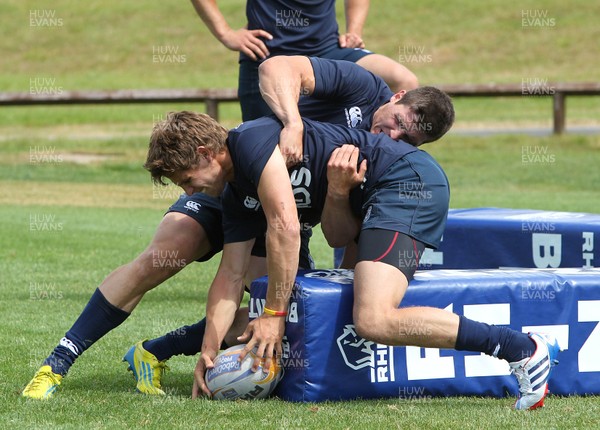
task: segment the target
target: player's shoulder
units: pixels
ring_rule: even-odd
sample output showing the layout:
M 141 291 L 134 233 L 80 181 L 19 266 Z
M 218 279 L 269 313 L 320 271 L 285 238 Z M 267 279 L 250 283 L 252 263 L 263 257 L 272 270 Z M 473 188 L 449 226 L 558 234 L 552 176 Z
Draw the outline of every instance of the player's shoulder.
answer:
M 342 135 L 347 136 L 353 132 L 353 129 L 345 126 L 345 125 L 320 121 L 308 118 L 302 118 L 303 124 L 304 122 L 305 132 L 310 134 L 327 135 Z
M 254 130 L 261 129 L 265 130 L 281 128 L 282 124 L 275 115 L 271 115 L 256 119 L 245 121 L 230 130 L 229 134 L 239 134 L 250 130 Z
M 273 139 L 278 138 L 282 128 L 281 122 L 273 115 L 273 116 L 264 117 L 244 122 L 229 131 L 228 136 L 228 145 L 230 150 L 241 145 L 244 148 L 250 141 L 250 144 L 257 144 L 261 142 L 265 143 Z
M 345 75 L 352 75 L 359 74 L 369 75 L 371 73 L 354 62 L 346 60 L 321 57 L 317 56 L 308 56 L 309 60 L 315 72 L 326 75 L 335 73 Z

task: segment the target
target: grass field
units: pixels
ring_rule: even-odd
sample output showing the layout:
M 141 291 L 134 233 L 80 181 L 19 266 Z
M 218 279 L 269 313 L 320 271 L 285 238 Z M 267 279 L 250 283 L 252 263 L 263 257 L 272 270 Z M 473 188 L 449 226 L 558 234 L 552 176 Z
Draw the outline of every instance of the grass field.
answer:
M 148 244 L 163 213 L 179 192 L 172 188 L 154 188 L 142 166 L 151 125 L 169 110 L 202 106 L 137 106 L 6 108 L 0 111 L 0 304 L 4 321 L 0 336 L 1 428 L 274 428 L 287 430 L 317 428 L 537 429 L 600 428 L 599 397 L 562 398 L 550 396 L 545 409 L 530 414 L 511 411 L 514 399 L 458 398 L 404 400 L 396 399 L 315 404 L 293 404 L 274 399 L 258 403 L 193 401 L 189 397 L 195 356 L 173 358 L 165 380 L 168 396 L 158 399 L 135 394 L 133 379 L 120 361 L 129 346 L 141 338 L 157 336 L 203 315 L 207 288 L 219 261 L 192 265 L 148 295 L 128 320 L 80 357 L 51 402 L 26 401 L 18 395 L 40 364 L 77 317 L 97 285 L 115 268 L 130 261 Z M 235 55 L 215 42 L 195 16 L 189 2 L 85 2 L 8 0 L 0 5 L 2 20 L 0 91 L 29 91 L 32 78 L 54 79 L 54 89 L 234 87 L 237 74 Z M 567 3 L 554 0 L 522 2 L 427 1 L 402 5 L 400 20 L 388 11 L 400 9 L 396 0 L 373 1 L 365 37 L 372 49 L 394 57 L 403 49 L 422 48 L 433 60 L 410 64 L 424 83 L 454 83 L 517 82 L 533 77 L 553 81 L 597 81 L 600 4 L 580 1 Z M 522 135 L 467 137 L 452 132 L 439 143 L 426 148 L 443 164 L 452 185 L 452 208 L 489 206 L 600 213 L 600 136 L 533 137 Z M 550 125 L 550 99 L 530 98 L 456 100 L 457 127 Z M 568 98 L 568 124 L 598 125 L 600 98 Z M 523 28 L 521 18 L 522 10 L 544 10 L 556 23 L 554 27 Z M 153 64 L 152 51 L 154 46 L 173 46 L 187 58 L 179 64 Z M 318 230 L 311 247 L 319 267 L 331 267 L 331 254 Z M 31 11 L 51 10 L 64 24 L 48 27 L 30 26 Z M 231 22 L 242 25 L 243 2 L 228 0 L 219 3 Z M 533 146 L 553 155 L 553 162 L 524 163 L 522 153 Z M 236 105 L 226 105 L 220 113 L 229 127 L 240 121 Z M 46 230 L 35 229 L 38 220 L 44 220 Z
M 53 400 L 43 403 L 20 399 L 19 392 L 82 309 L 94 289 L 111 270 L 135 257 L 147 245 L 164 210 L 178 193 L 174 188 L 154 189 L 140 165 L 146 143 L 144 137 L 120 139 L 41 139 L 56 161 L 32 162 L 30 149 L 42 144 L 38 138 L 3 141 L 0 165 L 0 259 L 2 266 L 0 305 L 5 322 L 0 337 L 0 352 L 4 358 L 0 367 L 3 404 L 0 421 L 9 428 L 80 428 L 119 428 L 145 425 L 149 428 L 206 428 L 264 426 L 286 429 L 375 427 L 380 428 L 593 428 L 598 425 L 598 398 L 550 398 L 546 409 L 532 414 L 511 412 L 512 399 L 459 398 L 407 400 L 394 399 L 303 405 L 271 400 L 259 404 L 192 401 L 189 397 L 194 357 L 176 357 L 170 361 L 171 371 L 166 375 L 167 398 L 155 399 L 135 394 L 133 380 L 120 360 L 127 347 L 143 337 L 157 336 L 184 323 L 190 323 L 203 312 L 207 288 L 216 269 L 217 259 L 190 267 L 148 295 L 130 318 L 78 360 Z M 447 171 L 452 184 L 452 207 L 493 206 L 600 212 L 596 184 L 600 183 L 598 139 L 594 137 L 533 138 L 524 136 L 464 138 L 454 136 L 430 148 Z M 555 164 L 523 165 L 520 153 L 524 146 L 547 147 L 555 156 Z M 319 268 L 331 266 L 331 253 L 318 233 L 312 245 Z M 109 154 L 109 159 L 84 165 L 66 161 L 71 154 Z M 47 231 L 31 228 L 38 220 L 45 220 Z

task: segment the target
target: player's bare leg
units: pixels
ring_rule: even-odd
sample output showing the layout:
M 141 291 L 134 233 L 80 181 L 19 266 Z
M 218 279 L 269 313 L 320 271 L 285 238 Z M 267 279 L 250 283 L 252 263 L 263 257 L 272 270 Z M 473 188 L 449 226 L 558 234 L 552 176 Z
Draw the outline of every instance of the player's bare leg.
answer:
M 353 315 L 357 333 L 368 340 L 390 345 L 409 345 L 423 347 L 453 349 L 481 352 L 508 361 L 512 372 L 517 378 L 519 384 L 520 396 L 515 405 L 515 409 L 533 409 L 543 406 L 552 366 L 557 363 L 558 345 L 555 339 L 536 334 L 527 335 L 513 330 L 507 327 L 494 326 L 467 319 L 441 309 L 426 307 L 411 307 L 398 309 L 408 285 L 405 275 L 397 268 L 387 263 L 370 261 L 361 261 L 356 265 L 354 287 L 355 296 Z
M 187 215 L 176 212 L 170 212 L 165 215 L 158 228 L 152 241 L 146 250 L 139 255 L 135 260 L 115 270 L 100 284 L 99 289 L 107 300 L 113 305 L 126 312 L 131 312 L 139 302 L 145 293 L 159 285 L 177 273 L 186 265 L 191 263 L 209 252 L 211 246 L 207 239 L 204 229 L 199 223 Z M 175 261 L 165 261 L 170 258 Z
M 396 93 L 402 90 L 410 90 L 418 87 L 419 85 L 416 75 L 403 65 L 389 58 L 379 54 L 369 54 L 355 62 L 355 63 L 381 77 L 388 85 L 393 92 Z
M 410 307 L 398 309 L 408 286 L 408 282 L 405 275 L 398 269 L 384 262 L 362 261 L 356 265 L 354 281 L 354 304 L 353 315 L 357 333 L 364 338 L 388 345 L 408 345 L 438 348 L 454 348 L 458 331 L 459 319 L 457 315 L 438 308 L 424 307 Z
M 181 213 L 171 212 L 164 217 L 149 247 L 134 261 L 118 268 L 109 275 L 95 292 L 80 316 L 62 339 L 24 390 L 23 395 L 30 398 L 45 399 L 51 397 L 77 357 L 104 335 L 122 323 L 139 302 L 144 294 L 178 272 L 185 265 L 179 264 L 156 264 L 156 259 L 166 255 L 176 255 L 180 262 L 191 262 L 205 254 L 210 248 L 205 232 L 198 222 Z M 175 254 L 169 251 L 177 250 Z

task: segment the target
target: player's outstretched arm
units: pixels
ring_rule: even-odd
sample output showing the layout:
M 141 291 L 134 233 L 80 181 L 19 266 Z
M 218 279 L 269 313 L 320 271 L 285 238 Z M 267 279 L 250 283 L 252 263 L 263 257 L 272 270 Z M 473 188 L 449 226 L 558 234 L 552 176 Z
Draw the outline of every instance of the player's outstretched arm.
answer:
M 327 194 L 321 218 L 322 231 L 329 245 L 333 247 L 344 247 L 356 237 L 360 229 L 361 221 L 354 216 L 351 210 L 349 196 L 351 190 L 362 183 L 367 169 L 366 159 L 358 166 L 359 149 L 352 145 L 343 145 L 332 152 L 327 168 L 328 187 Z
M 274 150 L 261 175 L 258 189 L 258 193 L 267 221 L 267 246 L 268 286 L 264 314 L 251 322 L 239 340 L 247 343 L 246 350 L 239 358 L 244 359 L 247 352 L 257 347 L 257 356 L 265 358 L 264 369 L 270 369 L 274 350 L 280 357 L 282 353 L 282 341 L 285 325 L 285 317 L 298 268 L 300 244 L 300 224 L 298 218 L 296 205 L 287 168 L 278 147 Z M 255 371 L 261 362 L 258 357 L 253 367 Z
M 264 100 L 279 119 L 284 125 L 280 137 L 280 149 L 288 166 L 296 164 L 302 160 L 303 150 L 302 140 L 303 126 L 298 107 L 299 95 L 312 95 L 315 85 L 315 78 L 313 69 L 309 59 L 303 56 L 276 56 L 265 61 L 259 67 L 259 87 Z
M 264 30 L 260 29 L 250 30 L 243 28 L 238 30 L 234 30 L 230 27 L 217 5 L 215 0 L 191 0 L 195 10 L 214 36 L 225 46 L 234 51 L 238 51 L 243 53 L 254 60 L 263 59 L 269 56 L 269 52 L 267 47 L 261 38 L 272 40 L 272 35 Z
M 205 371 L 213 366 L 213 360 L 216 356 L 223 341 L 235 318 L 236 311 L 239 307 L 244 291 L 244 276 L 248 269 L 254 239 L 246 242 L 237 242 L 224 245 L 221 261 L 217 272 L 209 290 L 206 311 L 206 328 L 201 350 L 201 355 L 194 373 L 194 386 L 191 397 L 195 398 L 202 392 L 211 395 L 204 381 Z

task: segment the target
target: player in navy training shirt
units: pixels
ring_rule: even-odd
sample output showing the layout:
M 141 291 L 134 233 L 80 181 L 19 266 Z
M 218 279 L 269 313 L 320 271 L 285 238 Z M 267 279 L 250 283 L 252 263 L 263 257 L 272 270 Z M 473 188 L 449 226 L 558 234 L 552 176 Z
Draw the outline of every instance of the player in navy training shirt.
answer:
M 385 133 L 407 140 L 416 145 L 438 139 L 449 129 L 454 119 L 454 113 L 451 100 L 446 94 L 432 87 L 422 87 L 408 92 L 402 91 L 394 95 L 381 78 L 350 62 L 308 57 L 281 56 L 267 60 L 261 67 L 261 79 L 267 100 L 283 106 L 288 103 L 288 96 L 292 94 L 290 110 L 299 110 L 305 116 L 370 131 L 373 124 L 381 125 L 391 123 L 390 127 L 385 128 Z M 141 345 L 158 358 L 159 364 L 177 354 L 193 355 L 199 351 L 204 330 L 203 320 L 195 324 L 179 328 L 160 337 L 145 342 Z M 334 237 L 328 240 L 331 246 L 345 246 L 347 251 L 344 255 L 344 267 L 354 267 L 356 245 L 352 242 L 340 242 L 345 239 Z M 196 193 L 189 196 L 184 196 L 181 201 L 192 200 L 202 193 Z M 306 177 L 301 170 L 296 176 L 296 181 L 303 181 Z M 337 225 L 344 215 L 335 213 L 334 217 Z M 348 157 L 344 157 L 343 169 L 349 169 Z M 249 197 L 248 204 L 252 206 L 259 203 Z M 311 225 L 302 219 L 303 231 Z M 295 104 L 298 96 L 302 91 L 299 106 Z M 288 117 L 287 111 L 283 113 L 282 120 Z M 396 119 L 401 117 L 403 128 Z M 427 125 L 436 120 L 435 127 Z M 279 148 L 286 145 L 282 140 Z M 325 221 L 323 228 L 330 226 Z M 424 129 L 426 133 L 419 133 Z M 428 107 L 422 108 L 425 103 Z
M 98 340 L 126 320 L 144 294 L 181 270 L 184 264 L 168 264 L 156 269 L 155 262 L 157 255 L 170 255 L 175 249 L 178 261 L 206 261 L 222 249 L 223 243 L 221 208 L 220 200 L 201 193 L 181 196 L 168 210 L 148 248 L 132 261 L 109 274 L 96 291 L 79 317 L 47 358 L 24 392 L 25 396 L 33 398 L 47 398 L 53 396 L 62 379 L 76 360 L 80 356 Z M 149 394 L 164 394 L 160 383 L 165 361 L 174 355 L 184 354 L 193 355 L 198 352 L 204 332 L 204 320 L 156 339 L 139 342 L 131 348 L 126 357 L 137 378 L 137 390 Z M 327 84 L 319 94 L 322 103 L 329 88 L 339 104 L 325 104 L 319 113 L 318 103 L 307 115 L 320 113 L 320 118 L 346 123 L 345 115 L 346 105 L 351 112 L 369 111 L 369 99 L 373 101 L 380 100 L 379 93 L 385 93 L 386 87 L 382 80 L 353 63 L 332 61 L 324 62 L 314 59 L 316 66 L 313 74 L 318 83 L 321 79 L 318 74 L 332 76 L 336 79 L 346 80 L 349 85 L 362 85 L 365 90 L 360 101 L 353 96 L 360 93 L 353 88 L 344 95 L 342 82 L 334 87 Z M 250 279 L 263 274 L 264 258 L 264 245 L 256 244 Z M 303 250 L 303 266 L 309 267 L 310 263 L 307 246 Z M 139 373 L 140 368 L 150 369 Z M 355 120 L 353 126 L 361 126 Z M 309 230 L 302 233 L 308 236 Z
M 299 115 L 313 119 L 347 125 L 348 127 L 369 130 L 374 133 L 384 133 L 397 140 L 401 139 L 416 146 L 437 140 L 448 131 L 454 120 L 454 111 L 451 100 L 445 93 L 434 87 L 422 87 L 408 91 L 403 90 L 394 94 L 380 78 L 347 61 L 336 61 L 298 56 L 280 56 L 265 61 L 259 68 L 261 87 L 264 99 L 285 125 L 280 136 L 280 148 L 289 167 L 302 159 L 302 123 Z M 335 267 L 354 268 L 356 248 L 352 242 L 345 247 L 336 247 L 334 253 Z
M 287 95 L 294 94 L 296 98 L 291 97 L 292 108 L 309 117 L 367 130 L 371 130 L 373 124 L 393 123 L 384 130 L 397 139 L 401 137 L 416 145 L 439 138 L 451 126 L 454 116 L 451 99 L 445 94 L 435 88 L 423 87 L 408 92 L 402 91 L 394 95 L 382 79 L 351 62 L 331 60 L 313 57 L 280 56 L 267 60 L 261 67 L 261 79 L 267 100 L 285 105 Z M 194 324 L 182 327 L 160 337 L 140 343 L 140 348 L 146 348 L 155 365 L 162 364 L 174 355 L 182 354 L 193 355 L 198 352 L 204 332 L 204 320 Z M 356 245 L 351 242 L 340 244 L 348 250 L 344 255 L 343 267 L 354 267 Z M 204 194 L 197 193 L 182 197 L 179 207 Z M 426 124 L 437 121 L 436 127 L 425 127 L 426 133 L 422 134 L 420 125 Z M 417 114 L 412 111 L 427 103 L 428 108 Z M 303 88 L 299 106 L 295 104 L 301 84 Z M 397 117 L 410 127 L 400 128 Z M 303 221 L 303 234 L 311 224 Z M 296 179 L 301 182 L 306 176 L 300 172 Z M 336 238 L 329 241 L 332 246 L 341 240 Z M 338 223 L 342 216 L 336 214 L 335 218 Z M 417 125 L 414 120 L 418 116 L 421 121 Z M 248 200 L 250 205 L 259 203 Z M 284 146 L 286 142 L 281 142 L 280 147 Z M 247 314 L 243 317 L 247 322 Z M 152 385 L 160 385 L 155 381 Z M 324 228 L 330 224 L 324 223 Z
M 206 369 L 211 367 L 224 337 L 231 326 L 240 303 L 243 286 L 241 276 L 247 268 L 255 234 L 252 227 L 265 228 L 254 218 L 262 217 L 266 220 L 268 287 L 263 314 L 251 322 L 238 340 L 247 344 L 241 357 L 256 347 L 255 371 L 264 356 L 268 368 L 275 352 L 281 354 L 285 317 L 298 268 L 299 216 L 312 225 L 317 223 L 326 206 L 327 180 L 327 165 L 332 153 L 348 143 L 355 146 L 352 157 L 359 172 L 366 173 L 361 186 L 351 192 L 349 202 L 355 202 L 353 214 L 361 216 L 358 262 L 355 269 L 353 318 L 358 334 L 365 339 L 388 345 L 408 345 L 476 351 L 507 360 L 517 376 L 522 396 L 515 406 L 518 410 L 543 406 L 550 369 L 558 347 L 542 337 L 473 321 L 442 309 L 427 307 L 398 308 L 417 265 L 405 265 L 405 257 L 414 253 L 417 261 L 425 246 L 438 247 L 443 232 L 449 204 L 449 185 L 443 170 L 427 153 L 401 141 L 397 142 L 382 134 L 376 135 L 360 130 L 303 120 L 303 161 L 289 171 L 277 144 L 282 126 L 276 118 L 265 118 L 245 123 L 228 132 L 207 115 L 184 112 L 170 113 L 164 123 L 154 129 L 145 166 L 156 183 L 168 178 L 190 194 L 197 191 L 217 196 L 225 190 L 223 201 L 225 243 L 220 266 L 209 291 L 207 307 L 207 328 L 195 374 L 193 397 L 201 390 L 209 395 L 204 379 Z M 397 329 L 416 320 L 427 330 L 428 337 Z M 364 168 L 365 160 L 370 165 L 367 173 Z M 261 212 L 255 217 L 246 215 Z
M 280 145 L 289 165 L 302 159 L 302 134 L 301 117 L 368 130 L 374 133 L 384 133 L 396 140 L 402 140 L 416 146 L 440 139 L 450 128 L 454 120 L 454 110 L 451 100 L 445 93 L 434 87 L 421 87 L 408 91 L 392 92 L 379 77 L 347 61 L 338 61 L 302 56 L 279 56 L 265 61 L 259 68 L 261 91 L 266 102 L 285 127 L 282 133 Z
M 332 152 L 345 144 L 351 144 L 360 148 L 359 162 L 367 158 L 369 165 L 362 187 L 354 190 L 352 200 L 358 203 L 354 209 L 362 218 L 361 199 L 373 191 L 374 187 L 381 186 L 379 180 L 386 176 L 386 170 L 394 163 L 408 154 L 417 153 L 420 159 L 426 159 L 431 163 L 429 171 L 421 173 L 421 182 L 425 182 L 422 176 L 427 175 L 428 179 L 425 188 L 442 184 L 447 188 L 447 181 L 441 169 L 428 154 L 402 141 L 396 142 L 384 134 L 374 135 L 362 130 L 355 130 L 340 126 L 308 120 L 304 120 L 304 146 L 305 160 L 289 170 L 296 206 L 303 223 L 308 223 L 314 226 L 319 223 L 327 192 L 327 165 Z M 234 166 L 234 177 L 225 191 L 223 197 L 224 223 L 224 243 L 246 241 L 258 236 L 265 229 L 264 216 L 261 207 L 247 204 L 248 198 L 259 200 L 258 185 L 265 166 L 271 157 L 278 143 L 282 123 L 271 117 L 267 117 L 245 123 L 229 132 L 227 142 L 228 152 Z M 428 235 L 419 235 L 420 241 L 437 248 L 443 229 L 443 216 L 438 222 L 437 228 L 420 228 L 424 231 L 434 231 Z M 406 227 L 410 226 L 412 222 L 406 221 Z M 425 192 L 434 191 L 428 188 Z M 447 198 L 445 204 L 447 209 Z

